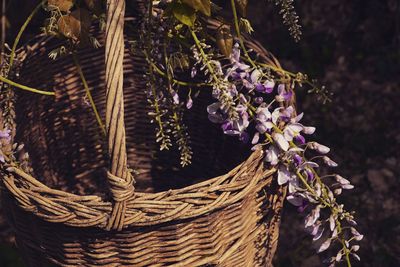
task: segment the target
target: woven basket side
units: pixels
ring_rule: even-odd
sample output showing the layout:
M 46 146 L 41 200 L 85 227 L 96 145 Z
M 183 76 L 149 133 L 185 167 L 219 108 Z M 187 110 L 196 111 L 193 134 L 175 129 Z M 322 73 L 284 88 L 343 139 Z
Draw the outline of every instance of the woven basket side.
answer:
M 226 207 L 203 216 L 150 226 L 140 227 L 130 227 L 118 232 L 110 232 L 93 228 L 77 228 L 43 221 L 37 217 L 18 208 L 8 211 L 14 219 L 13 223 L 18 233 L 17 238 L 20 247 L 31 266 L 46 266 L 50 263 L 60 266 L 136 266 L 140 267 L 155 266 L 271 266 L 272 256 L 277 244 L 274 238 L 278 233 L 278 227 L 281 209 L 285 191 L 271 183 L 272 177 L 260 181 L 243 199 Z

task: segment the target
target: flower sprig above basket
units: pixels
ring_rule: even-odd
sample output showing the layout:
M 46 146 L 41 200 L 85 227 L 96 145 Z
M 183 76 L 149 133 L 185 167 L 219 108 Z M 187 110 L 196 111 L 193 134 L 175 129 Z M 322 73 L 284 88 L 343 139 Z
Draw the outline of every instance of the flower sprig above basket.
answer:
M 305 228 L 312 236 L 318 247 L 318 252 L 326 251 L 330 247 L 339 246 L 338 251 L 328 260 L 333 267 L 337 262 L 345 261 L 351 267 L 350 256 L 359 259 L 356 253 L 359 247 L 356 243 L 363 237 L 355 228 L 353 213 L 345 210 L 343 205 L 338 203 L 336 198 L 345 190 L 354 188 L 348 180 L 337 174 L 319 176 L 318 169 L 320 164 L 325 164 L 330 167 L 337 167 L 336 163 L 326 155 L 331 149 L 314 141 L 307 141 L 304 135 L 314 134 L 315 127 L 301 125 L 302 113 L 297 115 L 294 104 L 294 90 L 305 84 L 310 85 L 312 91 L 319 91 L 327 99 L 324 89 L 318 89 L 305 74 L 289 72 L 283 69 L 272 55 L 267 59 L 257 58 L 257 54 L 247 47 L 243 32 L 248 33 L 252 30 L 250 22 L 242 16 L 246 13 L 247 1 L 230 0 L 232 22 L 225 19 L 217 5 L 208 0 L 183 0 L 181 1 L 156 1 L 150 2 L 140 30 L 141 34 L 140 39 L 132 41 L 132 53 L 143 53 L 148 63 L 147 75 L 149 102 L 152 110 L 149 114 L 156 126 L 156 138 L 161 150 L 171 148 L 175 139 L 181 154 L 182 166 L 189 165 L 192 157 L 189 138 L 183 120 L 184 111 L 196 104 L 196 96 L 200 93 L 211 93 L 213 101 L 207 106 L 208 118 L 212 123 L 219 124 L 224 134 L 236 137 L 242 142 L 251 144 L 252 149 L 260 149 L 264 151 L 266 163 L 277 169 L 277 184 L 289 186 L 287 200 L 305 214 Z M 298 40 L 300 27 L 293 27 L 292 33 Z M 296 17 L 292 20 L 287 19 L 286 23 L 298 22 Z M 283 6 L 293 1 L 281 1 Z

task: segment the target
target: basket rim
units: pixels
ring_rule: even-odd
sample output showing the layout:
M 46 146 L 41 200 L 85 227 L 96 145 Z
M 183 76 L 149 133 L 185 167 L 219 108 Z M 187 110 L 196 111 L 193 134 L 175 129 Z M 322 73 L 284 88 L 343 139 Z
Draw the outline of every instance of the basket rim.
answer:
M 126 201 L 124 222 L 122 227 L 135 226 L 147 226 L 160 224 L 175 220 L 194 218 L 217 210 L 240 201 L 251 192 L 258 188 L 260 190 L 272 182 L 272 176 L 276 171 L 275 167 L 264 169 L 263 152 L 259 149 L 251 154 L 246 160 L 225 174 L 182 188 L 153 193 L 143 192 L 138 192 Z M 97 195 L 79 195 L 56 189 L 50 188 L 22 170 L 15 167 L 8 167 L 7 171 L 11 175 L 4 175 L 2 180 L 5 187 L 15 200 L 17 205 L 23 209 L 48 222 L 59 223 L 75 227 L 97 227 L 108 230 L 107 223 L 113 211 L 113 201 L 108 201 Z M 15 182 L 21 179 L 19 183 Z

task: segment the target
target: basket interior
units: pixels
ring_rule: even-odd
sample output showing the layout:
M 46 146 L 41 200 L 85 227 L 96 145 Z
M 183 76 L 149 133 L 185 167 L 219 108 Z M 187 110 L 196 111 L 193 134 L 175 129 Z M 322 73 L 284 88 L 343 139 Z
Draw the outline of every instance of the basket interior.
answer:
M 48 54 L 51 50 L 60 46 L 61 42 L 55 39 L 41 40 L 37 39 L 30 48 L 32 51 L 24 61 L 20 70 L 19 82 L 33 87 L 56 92 L 56 97 L 45 96 L 24 92 L 18 92 L 16 104 L 17 142 L 22 142 L 30 156 L 30 162 L 34 173 L 34 177 L 51 187 L 79 194 L 105 194 L 107 190 L 105 175 L 107 161 L 105 141 L 91 108 L 85 100 L 85 91 L 79 75 L 70 55 L 64 56 L 54 61 L 48 58 Z M 136 190 L 142 192 L 157 192 L 182 187 L 226 173 L 246 158 L 249 154 L 250 148 L 235 138 L 223 135 L 219 127 L 208 121 L 206 107 L 211 102 L 209 88 L 202 88 L 199 97 L 194 100 L 193 108 L 186 113 L 185 120 L 188 127 L 194 154 L 191 166 L 181 168 L 179 162 L 179 154 L 177 150 L 161 151 L 155 141 L 155 127 L 150 121 L 144 76 L 146 68 L 143 58 L 131 55 L 126 48 L 124 63 L 124 93 L 126 138 L 129 166 L 138 172 Z M 104 49 L 85 48 L 79 51 L 78 57 L 95 102 L 104 122 L 105 93 L 104 74 Z M 188 93 L 182 87 L 182 99 Z

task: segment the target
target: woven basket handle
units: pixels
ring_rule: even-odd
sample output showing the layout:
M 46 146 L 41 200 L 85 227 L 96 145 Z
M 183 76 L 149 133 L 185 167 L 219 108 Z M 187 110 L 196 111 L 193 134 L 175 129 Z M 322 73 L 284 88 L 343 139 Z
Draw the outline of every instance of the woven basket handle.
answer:
M 123 34 L 124 24 L 125 0 L 107 0 L 107 17 L 105 55 L 106 77 L 106 126 L 108 141 L 108 150 L 110 162 L 107 177 L 111 193 L 114 200 L 114 207 L 107 226 L 108 229 L 122 229 L 126 207 L 126 200 L 134 194 L 134 180 L 127 166 L 127 159 L 125 133 L 124 114 L 123 81 L 124 36 Z

